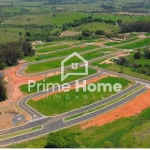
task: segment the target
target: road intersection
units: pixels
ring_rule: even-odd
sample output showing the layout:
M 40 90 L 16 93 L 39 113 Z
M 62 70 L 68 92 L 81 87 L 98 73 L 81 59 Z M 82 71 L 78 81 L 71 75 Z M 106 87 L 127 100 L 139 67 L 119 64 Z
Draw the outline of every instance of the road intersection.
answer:
M 148 85 L 150 86 L 150 81 L 145 80 L 138 78 L 107 70 L 96 67 L 89 66 L 93 69 L 97 70 L 97 73 L 93 75 L 80 79 L 79 82 L 82 82 L 83 80 L 87 80 L 87 81 L 100 76 L 107 73 L 117 75 L 117 76 L 126 78 L 133 81 L 136 81 L 137 83 L 122 91 L 121 92 L 114 95 L 103 100 L 81 108 L 59 115 L 50 117 L 46 116 L 43 115 L 38 112 L 26 104 L 28 100 L 44 95 L 48 93 L 50 94 L 52 92 L 52 88 L 47 91 L 43 91 L 25 96 L 18 101 L 18 105 L 20 108 L 31 116 L 31 120 L 27 124 L 9 129 L 1 131 L 0 130 L 0 135 L 2 135 L 30 128 L 33 127 L 40 126 L 44 127 L 42 129 L 34 132 L 21 135 L 2 140 L 0 142 L 0 147 L 4 147 L 8 145 L 38 137 L 39 136 L 65 128 L 79 123 L 90 119 L 107 112 L 120 106 L 124 104 L 133 99 L 139 95 L 145 92 L 146 92 L 147 88 L 145 87 L 140 88 L 139 90 L 124 98 L 119 101 L 112 104 L 103 108 L 97 110 L 88 114 L 84 115 L 69 121 L 64 122 L 64 118 L 77 114 L 81 113 L 85 111 L 90 110 L 94 108 L 102 105 L 108 102 L 110 102 L 119 97 L 128 93 L 128 92 L 141 86 L 141 84 Z M 93 60 L 89 60 L 89 63 L 96 62 L 94 61 L 101 60 L 118 55 L 122 53 L 122 51 L 118 51 L 116 52 L 111 54 L 105 55 L 101 57 L 92 59 Z M 24 76 L 24 71 L 28 65 L 33 64 L 40 63 L 38 62 L 34 62 L 30 63 L 26 63 L 22 65 L 19 69 L 16 74 L 20 76 Z M 53 72 L 60 71 L 60 67 L 55 69 L 50 70 L 30 75 L 34 76 Z M 70 86 L 71 86 L 75 85 L 75 81 L 69 82 Z M 58 87 L 55 87 L 54 91 L 58 91 Z M 43 60 L 45 61 L 40 61 L 42 62 L 46 62 L 51 60 Z M 66 69 L 70 68 L 70 66 L 68 66 L 64 69 Z

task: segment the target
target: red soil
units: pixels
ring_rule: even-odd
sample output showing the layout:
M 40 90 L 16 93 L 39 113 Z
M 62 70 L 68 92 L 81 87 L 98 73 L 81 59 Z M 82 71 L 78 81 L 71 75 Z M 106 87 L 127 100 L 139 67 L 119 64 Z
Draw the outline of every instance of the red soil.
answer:
M 149 107 L 150 105 L 150 100 L 149 96 L 150 94 L 150 90 L 148 90 L 148 91 L 137 97 L 133 100 L 122 106 L 116 109 L 99 116 L 96 117 L 88 121 L 81 124 L 81 128 L 83 129 L 93 126 L 101 126 L 107 123 L 113 122 L 113 121 L 123 117 L 127 117 L 137 115 L 141 113 L 141 111 Z
M 23 97 L 23 95 L 20 90 L 19 87 L 20 85 L 27 84 L 28 82 L 28 80 L 33 80 L 37 81 L 42 80 L 42 76 L 32 77 L 21 77 L 16 75 L 16 71 L 20 68 L 21 65 L 17 65 L 17 66 L 12 67 L 4 70 L 4 74 L 9 75 L 8 81 L 13 85 L 13 92 L 10 98 L 12 102 L 13 101 L 15 102 L 19 100 L 19 98 Z

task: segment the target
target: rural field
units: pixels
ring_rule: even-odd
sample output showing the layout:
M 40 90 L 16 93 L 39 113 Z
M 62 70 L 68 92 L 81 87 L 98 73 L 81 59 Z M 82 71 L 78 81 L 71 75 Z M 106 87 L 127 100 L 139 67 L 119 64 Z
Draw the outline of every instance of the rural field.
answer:
M 6 148 L 150 148 L 150 138 L 149 133 L 150 103 L 149 99 L 150 89 L 150 1 L 142 0 L 120 0 L 118 1 L 110 0 L 43 0 L 0 0 L 0 103 L 0 116 L 1 120 L 0 129 L 0 147 Z

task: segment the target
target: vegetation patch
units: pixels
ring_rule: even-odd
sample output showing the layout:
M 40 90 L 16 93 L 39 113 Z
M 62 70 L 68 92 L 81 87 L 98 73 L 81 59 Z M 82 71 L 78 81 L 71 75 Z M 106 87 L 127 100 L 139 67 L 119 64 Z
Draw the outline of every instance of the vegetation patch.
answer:
M 35 127 L 23 130 L 11 133 L 5 134 L 0 136 L 0 141 L 6 139 L 14 137 L 21 135 L 23 135 L 29 133 L 34 132 L 43 128 L 40 126 L 36 126 L 38 127 Z
M 27 67 L 25 71 L 27 73 L 35 73 L 44 71 L 56 68 L 60 68 L 61 64 L 61 60 L 62 62 L 61 58 L 60 60 L 55 60 L 50 62 L 46 62 L 37 64 L 32 64 Z M 111 49 L 107 49 L 103 48 L 105 49 L 100 49 L 100 50 L 93 53 L 94 52 L 90 52 L 86 54 L 82 54 L 81 57 L 82 55 L 84 59 L 89 60 L 103 56 L 110 53 L 114 52 L 116 50 Z M 65 65 L 68 66 L 73 63 L 75 62 L 77 63 L 81 63 L 81 60 L 76 57 L 75 57 L 71 58 L 71 59 L 67 61 Z
M 96 91 L 92 93 L 87 90 L 86 93 L 85 91 L 84 93 L 82 88 L 79 89 L 79 93 L 74 90 L 72 90 L 66 93 L 62 92 L 63 93 L 57 93 L 60 97 L 60 99 L 55 99 L 55 95 L 52 95 L 38 101 L 34 101 L 32 100 L 28 101 L 28 105 L 29 105 L 35 109 L 39 112 L 47 116 L 56 115 L 73 110 L 93 103 L 98 101 L 102 100 L 102 99 L 112 95 L 115 94 L 115 91 L 109 92 L 108 91 L 109 90 L 107 86 L 107 91 L 108 92 L 104 92 L 104 89 L 101 89 L 101 92 Z M 102 79 L 95 83 L 95 84 L 100 83 L 109 83 L 112 85 L 116 84 L 114 83 L 119 83 L 121 84 L 123 88 L 127 87 L 130 82 L 130 81 L 127 80 L 123 78 L 109 77 L 105 77 L 107 78 Z M 88 97 L 87 99 L 83 98 L 85 97 L 86 94 Z M 65 96 L 69 95 L 70 98 L 69 99 Z M 76 95 L 77 97 L 74 96 Z

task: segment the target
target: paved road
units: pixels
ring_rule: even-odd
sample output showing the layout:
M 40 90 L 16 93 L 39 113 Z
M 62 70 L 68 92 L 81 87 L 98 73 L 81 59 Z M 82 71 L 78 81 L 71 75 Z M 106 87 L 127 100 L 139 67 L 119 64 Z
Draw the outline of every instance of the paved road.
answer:
M 21 135 L 16 137 L 7 139 L 0 141 L 0 145 L 3 147 L 7 145 L 12 144 L 17 142 L 22 141 L 33 138 L 38 138 L 36 137 L 50 132 L 51 132 L 64 128 L 74 125 L 89 119 L 101 114 L 102 114 L 113 109 L 126 103 L 132 99 L 139 95 L 147 90 L 148 89 L 144 87 L 136 92 L 125 98 L 120 101 L 119 101 L 101 109 L 86 115 L 80 117 L 70 121 L 66 122 L 64 122 L 62 118 L 58 119 L 58 120 L 56 119 L 55 121 L 51 121 L 51 119 L 45 118 L 47 119 L 39 120 L 41 122 L 37 122 L 37 126 L 38 125 L 42 122 L 45 123 L 41 125 L 43 125 L 43 129 L 42 130 L 31 133 L 25 134 L 26 135 Z
M 114 47 L 118 47 L 123 46 L 137 42 L 141 42 L 139 41 L 150 38 L 150 36 L 146 36 L 145 38 L 141 39 L 133 40 L 133 41 L 121 44 L 113 45 Z M 141 48 L 143 47 L 139 47 L 137 48 Z M 135 49 L 137 49 L 136 47 Z
M 36 64 L 41 63 L 41 61 L 39 62 L 38 60 L 37 62 L 27 63 L 23 64 L 16 73 L 17 75 L 22 76 L 26 76 L 30 77 L 31 76 L 37 76 L 45 74 L 52 73 L 59 71 L 61 71 L 61 69 L 59 68 L 47 70 L 45 71 L 32 74 L 24 74 L 24 70 L 31 64 Z M 102 60 L 106 58 L 112 57 L 116 55 L 122 54 L 122 52 L 118 51 L 120 52 L 117 52 L 106 55 L 92 59 L 87 62 L 91 63 L 94 62 L 98 60 Z M 66 66 L 65 69 L 67 69 L 71 68 L 71 66 Z M 50 62 L 50 60 L 44 60 L 44 62 Z M 83 65 L 83 63 L 78 64 L 81 65 Z M 43 61 L 42 62 L 43 64 Z
M 61 119 L 67 117 L 83 112 L 94 108 L 100 106 L 117 98 L 118 97 L 119 97 L 126 94 L 132 90 L 138 88 L 141 84 L 138 83 L 130 87 L 129 88 L 122 91 L 121 92 L 114 95 L 105 99 L 92 104 L 78 109 L 74 110 L 71 111 L 54 117 L 49 117 L 48 121 L 50 118 L 51 122 L 53 120 L 58 120 L 60 117 Z M 37 122 L 42 122 L 40 121 L 45 118 L 46 120 L 47 118 L 48 117 L 40 116 L 41 115 L 37 116 L 40 118 L 32 118 L 32 119 L 29 124 L 25 125 L 26 126 L 16 127 L 15 130 L 16 131 L 27 128 L 28 127 L 30 127 L 30 123 L 32 127 L 34 125 L 36 125 L 34 124 L 38 125 Z M 9 130 L 0 131 L 0 135 L 13 132 L 14 130 L 14 128 L 13 128 Z M 25 104 L 27 103 L 22 102 L 24 103 L 23 105 L 28 108 L 29 107 Z M 27 110 L 27 114 L 28 112 L 31 116 L 33 114 L 30 114 L 31 112 Z M 21 101 L 25 101 L 24 99 L 19 100 Z M 26 101 L 29 100 L 30 98 L 28 99 L 27 97 Z M 40 126 L 41 123 L 39 123 Z M 81 79 L 80 82 L 82 81 Z M 34 114 L 34 109 L 33 112 Z
M 150 81 L 148 80 L 146 80 L 139 78 L 127 75 L 120 73 L 119 73 L 112 71 L 100 68 L 98 69 L 97 67 L 98 71 L 99 69 L 103 72 L 116 75 L 121 77 L 126 78 L 130 80 L 132 80 L 138 82 L 142 84 L 144 84 L 148 87 L 150 87 Z
M 141 84 L 139 83 L 150 85 L 150 82 L 145 80 L 125 75 L 114 72 L 113 72 L 95 67 L 93 68 L 92 66 L 92 68 L 97 70 L 99 72 L 98 73 L 91 76 L 89 76 L 83 79 L 89 80 L 95 77 L 100 76 L 104 73 L 110 73 L 121 76 L 122 77 L 128 78 L 130 80 L 135 80 L 139 82 L 131 87 L 123 91 L 101 101 L 99 101 L 95 103 L 75 110 L 56 116 L 52 117 L 48 117 L 44 116 L 38 112 L 37 112 L 32 108 L 27 105 L 26 104 L 27 101 L 36 97 L 43 95 L 47 93 L 47 92 L 40 91 L 42 92 L 32 94 L 22 98 L 18 103 L 18 106 L 26 112 L 31 115 L 31 121 L 25 125 L 5 130 L 1 131 L 0 130 L 0 135 L 1 135 L 14 132 L 33 127 L 41 125 L 43 128 L 42 130 L 31 133 L 26 134 L 11 138 L 0 141 L 0 146 L 3 147 L 10 144 L 22 141 L 33 138 L 35 138 L 38 136 L 54 131 L 74 125 L 94 117 L 98 115 L 102 114 L 122 105 L 139 95 L 147 90 L 146 86 L 127 97 L 119 101 L 94 112 L 92 112 L 89 114 L 87 114 L 76 119 L 65 122 L 62 120 L 66 117 L 68 117 L 94 108 L 98 106 L 100 106 L 108 102 L 110 102 L 119 97 L 140 86 Z M 119 52 L 107 55 L 106 55 L 102 57 L 89 60 L 89 63 L 94 62 L 97 60 L 100 60 L 111 57 L 117 54 L 119 54 L 122 52 Z M 29 64 L 25 64 L 18 70 L 17 74 L 22 75 L 24 70 L 28 65 Z M 38 75 L 50 72 L 53 72 L 57 70 L 60 70 L 60 68 L 56 68 L 58 69 L 49 70 L 41 73 L 38 73 L 33 75 Z M 69 85 L 73 85 L 76 83 L 74 82 L 70 82 Z M 53 89 L 49 89 L 48 92 L 51 93 Z M 80 78 L 80 82 L 84 81 Z M 55 86 L 55 90 L 59 89 Z M 67 66 L 66 69 L 69 67 L 71 66 Z M 82 65 L 82 64 L 83 63 L 79 64 Z

